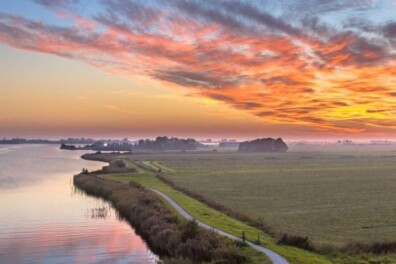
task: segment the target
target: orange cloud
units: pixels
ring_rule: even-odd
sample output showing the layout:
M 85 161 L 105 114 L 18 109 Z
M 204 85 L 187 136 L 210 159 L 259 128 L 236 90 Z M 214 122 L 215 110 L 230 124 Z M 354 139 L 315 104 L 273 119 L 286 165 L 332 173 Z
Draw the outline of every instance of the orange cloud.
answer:
M 396 70 L 392 43 L 383 35 L 373 42 L 358 33 L 346 32 L 332 32 L 326 29 L 314 30 L 291 25 L 264 12 L 257 11 L 247 4 L 230 1 L 223 7 L 226 13 L 215 11 L 216 3 L 202 6 L 186 1 L 161 9 L 138 5 L 132 1 L 127 6 L 129 13 L 121 8 L 117 0 L 107 6 L 107 15 L 101 14 L 92 19 L 75 16 L 75 27 L 58 27 L 10 15 L 0 14 L 0 41 L 16 48 L 52 54 L 63 57 L 81 60 L 93 66 L 115 74 L 130 76 L 142 74 L 161 81 L 172 87 L 190 89 L 194 95 L 213 99 L 262 118 L 263 122 L 304 126 L 311 130 L 339 133 L 368 133 L 374 127 L 384 127 L 393 130 L 395 126 L 391 125 L 396 119 L 395 74 Z M 126 113 L 131 112 L 111 105 L 105 105 L 110 110 Z M 234 19 L 232 15 L 239 16 L 240 20 Z M 386 26 L 388 34 L 392 27 Z M 251 23 L 239 22 L 247 20 Z

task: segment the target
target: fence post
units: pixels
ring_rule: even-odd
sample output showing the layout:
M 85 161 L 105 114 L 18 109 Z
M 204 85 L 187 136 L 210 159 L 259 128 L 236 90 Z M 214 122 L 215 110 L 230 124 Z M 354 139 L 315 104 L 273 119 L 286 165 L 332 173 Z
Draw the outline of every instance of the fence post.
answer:
M 257 244 L 261 245 L 260 244 L 260 234 L 258 234 L 257 237 Z
M 244 243 L 246 239 L 245 232 L 245 231 L 242 231 L 242 239 Z

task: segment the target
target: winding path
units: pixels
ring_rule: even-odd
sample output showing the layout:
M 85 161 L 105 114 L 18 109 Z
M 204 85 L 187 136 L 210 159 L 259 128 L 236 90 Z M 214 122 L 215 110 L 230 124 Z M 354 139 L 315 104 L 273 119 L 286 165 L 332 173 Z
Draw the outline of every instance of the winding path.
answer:
M 283 257 L 277 253 L 269 249 L 259 245 L 253 243 L 248 241 L 245 242 L 251 247 L 265 254 L 271 260 L 273 264 L 289 264 L 289 262 Z M 147 188 L 150 190 L 156 193 L 162 197 L 171 205 L 175 208 L 178 213 L 188 220 L 190 220 L 195 219 L 186 211 L 171 198 L 165 194 L 160 191 L 156 190 L 157 189 Z M 213 230 L 217 232 L 217 233 L 221 235 L 229 238 L 233 240 L 237 240 L 241 241 L 241 238 L 238 237 L 223 231 L 215 228 L 197 220 L 196 219 L 197 224 L 201 227 L 209 230 Z

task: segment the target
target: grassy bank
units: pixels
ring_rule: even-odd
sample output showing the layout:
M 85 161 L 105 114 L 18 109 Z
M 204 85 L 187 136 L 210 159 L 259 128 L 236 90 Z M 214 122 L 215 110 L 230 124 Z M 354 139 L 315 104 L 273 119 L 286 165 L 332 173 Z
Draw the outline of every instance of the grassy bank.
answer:
M 283 246 L 276 243 L 276 240 L 263 231 L 248 224 L 243 221 L 238 221 L 208 206 L 204 203 L 200 202 L 181 192 L 176 190 L 155 177 L 153 172 L 160 170 L 165 173 L 165 178 L 172 178 L 175 174 L 182 177 L 175 167 L 171 167 L 167 159 L 172 161 L 179 160 L 186 163 L 182 166 L 188 166 L 190 159 L 210 162 L 207 159 L 203 160 L 202 155 L 224 155 L 222 154 L 201 153 L 173 154 L 169 155 L 165 154 L 145 155 L 112 156 L 92 157 L 90 158 L 118 159 L 122 159 L 126 161 L 130 167 L 136 169 L 136 173 L 112 174 L 106 176 L 125 183 L 132 181 L 137 182 L 143 185 L 158 189 L 170 196 L 195 217 L 200 220 L 230 233 L 240 236 L 242 231 L 246 231 L 248 239 L 255 242 L 259 233 L 263 245 L 276 251 L 283 255 L 292 263 L 396 263 L 396 259 L 392 249 L 392 243 L 352 243 L 345 247 L 343 251 L 331 248 L 318 254 L 313 253 L 293 247 Z M 210 181 L 203 185 L 210 189 Z M 232 158 L 234 155 L 226 154 L 231 156 L 223 156 L 223 158 Z M 202 195 L 206 200 L 211 199 L 206 195 Z M 289 243 L 296 241 L 288 237 Z M 192 176 L 188 175 L 184 178 L 188 179 Z M 190 169 L 198 170 L 198 168 L 192 167 Z M 221 201 L 220 205 L 225 201 Z
M 143 173 L 127 174 L 112 174 L 105 176 L 111 179 L 119 181 L 127 184 L 131 181 L 138 183 L 144 186 L 157 189 L 163 192 L 172 198 L 195 218 L 205 223 L 234 235 L 241 237 L 244 230 L 245 230 L 246 238 L 255 243 L 259 234 L 260 236 L 260 244 L 273 250 L 285 257 L 292 263 L 304 264 L 307 263 L 331 263 L 325 257 L 293 247 L 283 246 L 277 245 L 272 238 L 261 230 L 234 219 L 221 212 L 216 210 L 197 200 L 188 196 L 181 192 L 173 189 L 161 181 L 152 174 L 148 173 Z
M 277 252 L 288 259 L 292 263 L 300 264 L 311 263 L 331 263 L 326 257 L 310 252 L 293 247 L 277 245 L 273 238 L 261 230 L 245 223 L 232 218 L 221 212 L 181 192 L 174 189 L 157 178 L 154 173 L 158 169 L 152 162 L 133 162 L 127 161 L 130 168 L 134 168 L 137 172 L 133 173 L 124 173 L 108 174 L 104 176 L 108 179 L 119 181 L 128 185 L 131 181 L 135 183 L 143 186 L 157 189 L 163 192 L 169 196 L 185 209 L 195 218 L 205 223 L 237 236 L 241 236 L 244 230 L 247 239 L 253 242 L 257 242 L 258 234 L 260 237 L 260 244 Z M 102 155 L 86 155 L 85 159 L 96 159 L 104 161 L 122 159 L 126 158 L 121 156 L 101 154 Z
M 367 243 L 395 239 L 396 231 L 396 207 L 394 202 L 396 198 L 396 146 L 374 146 L 336 147 L 325 149 L 308 146 L 287 153 L 279 154 L 257 153 L 250 154 L 230 153 L 189 153 L 174 155 L 133 155 L 131 159 L 146 161 L 151 160 L 174 171 L 165 171 L 166 177 L 178 185 L 253 219 L 262 219 L 275 230 L 309 237 L 315 244 L 341 246 L 353 242 L 363 242 Z
M 194 222 L 180 220 L 159 198 L 138 184 L 124 184 L 107 179 L 100 178 L 95 175 L 80 174 L 74 177 L 74 184 L 88 194 L 100 197 L 111 202 L 120 214 L 123 217 L 132 224 L 140 236 L 144 238 L 152 250 L 162 257 L 164 263 L 231 263 L 251 264 L 256 263 L 268 263 L 265 257 L 242 244 L 236 243 L 230 240 L 223 238 L 212 232 L 200 229 Z
M 290 149 L 289 153 L 258 153 L 244 154 L 232 152 L 202 153 L 203 152 L 140 154 L 125 156 L 128 161 L 150 163 L 164 167 L 165 177 L 180 186 L 254 220 L 263 220 L 276 231 L 280 231 L 308 237 L 316 244 L 340 247 L 351 242 L 364 242 L 393 241 L 396 234 L 396 191 L 396 146 L 298 146 Z

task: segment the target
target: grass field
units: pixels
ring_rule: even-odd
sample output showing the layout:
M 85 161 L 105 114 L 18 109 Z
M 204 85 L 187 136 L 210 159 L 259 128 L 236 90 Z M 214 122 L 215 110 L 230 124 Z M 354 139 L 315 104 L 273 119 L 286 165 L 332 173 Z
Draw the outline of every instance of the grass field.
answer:
M 164 258 L 164 263 L 197 263 L 190 261 L 180 260 L 176 254 L 171 252 L 175 252 L 180 244 L 173 245 L 169 245 L 168 241 L 159 238 L 162 230 L 167 230 L 168 237 L 172 232 L 176 232 L 184 228 L 187 222 L 184 218 L 180 218 L 178 222 L 170 221 L 170 217 L 175 217 L 169 215 L 167 209 L 176 216 L 180 216 L 167 202 L 161 203 L 156 200 L 157 196 L 151 192 L 145 193 L 139 188 L 133 187 L 90 175 L 79 174 L 72 180 L 77 187 L 90 195 L 98 196 L 111 202 L 119 214 L 123 216 L 125 220 L 129 221 L 150 246 L 154 252 Z M 240 263 L 249 264 L 269 264 L 270 260 L 264 255 L 249 247 L 238 247 L 236 256 L 243 256 L 244 260 Z M 236 245 L 233 241 L 219 236 L 214 238 L 217 242 L 217 247 L 221 247 L 224 251 L 230 246 Z M 195 241 L 200 240 L 199 242 L 207 241 L 208 236 L 205 237 L 202 229 L 200 234 L 196 234 Z M 228 260 L 223 258 L 218 255 L 214 262 L 201 262 L 209 264 L 217 262 L 222 263 Z M 199 257 L 198 255 L 192 255 L 189 260 Z M 235 254 L 235 251 L 230 250 L 228 254 Z M 160 224 L 165 229 L 157 229 Z M 206 249 L 213 251 L 214 249 L 210 247 Z M 161 251 L 165 248 L 170 251 Z M 144 199 L 145 203 L 141 203 L 142 199 Z M 146 216 L 151 214 L 151 218 Z M 135 212 L 133 215 L 129 212 Z M 107 173 L 106 171 L 101 171 Z
M 316 243 L 339 245 L 352 241 L 362 241 L 366 242 L 390 240 L 396 240 L 396 146 L 341 146 L 333 147 L 311 146 L 292 147 L 288 153 L 278 154 L 241 154 L 232 152 L 204 153 L 185 153 L 138 155 L 132 155 L 127 159 L 143 161 L 147 166 L 161 166 L 167 177 L 180 185 L 205 196 L 230 208 L 254 218 L 261 218 L 276 230 L 309 236 Z
M 158 179 L 150 170 L 161 169 L 165 176 L 178 184 L 250 217 L 261 218 L 280 231 L 310 236 L 317 243 L 340 245 L 352 241 L 370 242 L 375 241 L 396 241 L 396 206 L 393 202 L 396 197 L 394 191 L 396 187 L 396 146 L 342 146 L 325 148 L 318 146 L 301 146 L 292 148 L 287 154 L 242 154 L 229 151 L 143 154 L 114 156 L 110 159 L 123 159 L 130 168 L 134 168 L 134 173 L 113 174 L 105 176 L 126 183 L 133 181 L 148 187 L 153 187 L 166 193 L 198 219 L 221 229 L 237 235 L 243 230 L 247 232 L 248 239 L 254 241 L 260 232 L 262 244 L 280 253 L 294 263 L 384 264 L 396 263 L 396 254 L 375 255 L 366 253 L 353 255 L 336 252 L 322 256 L 291 247 L 277 245 L 272 237 L 253 227 L 227 216 L 188 196 L 175 190 Z
M 332 263 L 327 257 L 292 247 L 284 246 L 280 246 L 275 243 L 273 238 L 258 229 L 236 220 L 222 213 L 217 211 L 202 203 L 178 191 L 172 189 L 172 188 L 161 181 L 151 173 L 146 171 L 147 172 L 128 173 L 108 175 L 104 176 L 109 179 L 120 181 L 127 184 L 131 181 L 138 183 L 146 187 L 154 188 L 165 193 L 178 203 L 194 217 L 199 220 L 229 233 L 239 236 L 245 231 L 247 239 L 251 241 L 256 241 L 258 233 L 260 236 L 260 240 L 261 244 L 279 253 L 290 261 L 290 263 L 297 264 L 315 263 L 318 264 L 328 264 Z M 250 250 L 250 257 L 258 259 L 263 258 L 263 254 Z M 144 166 L 148 166 L 148 162 L 141 162 Z

